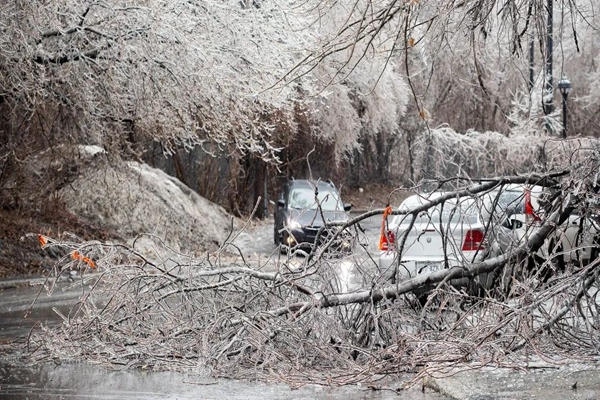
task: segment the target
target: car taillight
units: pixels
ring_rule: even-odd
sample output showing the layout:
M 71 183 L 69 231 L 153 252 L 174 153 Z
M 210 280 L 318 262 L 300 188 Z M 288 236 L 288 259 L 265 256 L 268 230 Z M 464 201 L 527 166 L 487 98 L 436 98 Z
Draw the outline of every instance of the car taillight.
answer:
M 379 250 L 384 251 L 392 250 L 394 248 L 395 240 L 395 235 L 392 231 L 388 231 L 386 232 L 382 232 L 380 239 L 379 248 Z
M 468 230 L 466 233 L 463 245 L 462 247 L 462 251 L 476 251 L 485 248 L 484 234 L 481 230 L 476 229 L 472 230 Z
M 383 215 L 379 245 L 379 250 L 383 251 L 387 251 L 392 249 L 395 242 L 395 236 L 393 232 L 387 229 L 386 229 L 388 225 L 387 221 L 387 217 L 392 213 L 392 209 L 388 203 L 385 209 Z
M 526 221 L 530 224 L 534 222 L 539 222 L 540 220 L 539 216 L 537 216 L 534 210 L 531 199 L 531 194 L 530 190 L 525 190 L 525 196 L 524 200 L 525 204 L 525 209 Z

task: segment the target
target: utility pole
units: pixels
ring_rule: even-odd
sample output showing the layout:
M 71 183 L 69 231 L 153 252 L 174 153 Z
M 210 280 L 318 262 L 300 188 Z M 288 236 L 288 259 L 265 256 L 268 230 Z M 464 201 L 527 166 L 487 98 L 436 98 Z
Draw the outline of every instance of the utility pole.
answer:
M 552 81 L 553 57 L 553 0 L 547 0 L 547 8 L 548 12 L 547 23 L 547 33 L 546 64 L 546 84 L 543 99 L 545 115 L 549 115 L 554 109 L 553 102 L 553 85 Z
M 535 40 L 535 36 L 533 32 L 530 34 L 529 51 L 529 93 L 532 93 L 534 85 L 534 66 L 535 68 L 534 60 Z
M 530 97 L 533 92 L 534 84 L 534 72 L 535 63 L 534 58 L 535 54 L 534 49 L 535 51 L 535 30 L 532 28 L 529 35 L 529 79 L 528 86 Z M 534 0 L 530 0 L 529 5 L 529 14 L 531 14 L 534 4 Z

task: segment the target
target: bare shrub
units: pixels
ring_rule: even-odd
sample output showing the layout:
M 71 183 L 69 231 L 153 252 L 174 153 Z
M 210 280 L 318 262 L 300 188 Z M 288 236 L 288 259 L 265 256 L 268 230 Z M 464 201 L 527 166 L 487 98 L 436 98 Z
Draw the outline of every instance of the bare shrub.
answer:
M 414 156 L 414 165 L 421 166 L 420 172 L 415 179 L 443 179 L 461 177 L 483 178 L 483 177 L 551 171 L 573 163 L 583 162 L 596 152 L 600 143 L 596 138 L 580 137 L 567 140 L 560 140 L 545 136 L 523 135 L 508 136 L 495 132 L 483 132 L 469 131 L 465 133 L 457 132 L 448 127 L 442 127 L 425 133 L 417 138 L 412 149 Z

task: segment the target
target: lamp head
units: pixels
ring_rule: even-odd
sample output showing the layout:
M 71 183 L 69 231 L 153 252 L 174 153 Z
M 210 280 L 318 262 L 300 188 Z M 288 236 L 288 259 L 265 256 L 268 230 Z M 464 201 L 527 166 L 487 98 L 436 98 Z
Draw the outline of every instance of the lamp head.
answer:
M 558 84 L 558 88 L 563 96 L 568 96 L 571 91 L 572 87 L 571 83 L 567 78 L 563 76 L 559 82 Z

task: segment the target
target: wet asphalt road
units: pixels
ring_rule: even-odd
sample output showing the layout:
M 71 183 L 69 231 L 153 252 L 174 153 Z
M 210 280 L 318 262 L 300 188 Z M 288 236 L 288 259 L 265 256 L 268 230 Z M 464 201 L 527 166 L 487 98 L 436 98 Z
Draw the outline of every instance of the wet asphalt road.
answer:
M 0 289 L 0 374 L 0 399 L 34 400 L 53 399 L 223 399 L 298 400 L 302 399 L 355 400 L 378 399 L 415 400 L 440 400 L 448 398 L 431 390 L 422 392 L 420 388 L 414 388 L 398 393 L 391 390 L 375 391 L 359 386 L 336 388 L 326 388 L 318 386 L 307 386 L 292 390 L 289 386 L 213 379 L 200 369 L 197 373 L 155 372 L 140 370 L 118 371 L 84 363 L 70 363 L 30 365 L 27 360 L 14 355 L 24 350 L 26 338 L 31 329 L 39 329 L 39 324 L 57 325 L 61 322 L 54 309 L 66 314 L 83 294 L 81 289 L 69 289 L 69 282 L 60 283 L 52 295 L 48 297 L 41 287 L 42 280 L 37 280 L 34 286 L 25 281 L 23 286 Z M 278 251 L 272 240 L 273 228 L 271 219 L 251 224 L 248 230 L 240 233 L 234 242 L 246 257 L 266 258 Z M 374 251 L 377 243 L 380 217 L 363 221 L 364 236 L 369 243 L 367 247 L 369 252 Z M 23 318 L 25 314 L 29 314 L 28 318 Z
M 39 291 L 39 286 L 28 286 L 0 290 L 0 368 L 0 399 L 21 400 L 97 399 L 116 400 L 136 399 L 145 400 L 163 399 L 194 400 L 204 399 L 297 400 L 311 399 L 320 400 L 410 400 L 442 400 L 448 398 L 431 390 L 423 391 L 415 386 L 398 394 L 392 390 L 374 391 L 362 386 L 332 388 L 310 385 L 295 389 L 285 385 L 217 379 L 211 378 L 202 368 L 188 373 L 168 372 L 154 372 L 141 369 L 129 370 L 116 370 L 86 363 L 62 361 L 58 363 L 32 364 L 18 355 L 25 351 L 26 338 L 32 328 L 39 329 L 39 323 L 58 325 L 60 320 L 53 310 L 54 306 L 65 314 L 81 295 L 80 290 L 62 290 L 69 284 L 65 284 L 50 297 L 43 295 L 33 308 L 29 318 L 23 319 Z
M 99 399 L 116 400 L 139 399 L 143 400 L 166 399 L 192 400 L 205 399 L 323 400 L 410 400 L 442 400 L 446 399 L 483 400 L 543 399 L 548 400 L 600 400 L 600 364 L 564 366 L 540 363 L 529 371 L 523 370 L 492 368 L 476 369 L 458 374 L 452 373 L 440 378 L 427 378 L 427 388 L 422 392 L 420 385 L 397 393 L 391 390 L 373 391 L 360 385 L 338 388 L 307 386 L 296 389 L 283 385 L 213 379 L 201 369 L 186 374 L 174 372 L 153 372 L 139 369 L 119 371 L 85 363 L 66 362 L 31 365 L 26 359 L 12 356 L 17 349 L 23 349 L 25 338 L 33 324 L 39 321 L 54 324 L 60 320 L 52 311 L 52 306 L 66 311 L 82 294 L 73 290 L 59 290 L 51 297 L 46 297 L 35 307 L 30 319 L 23 321 L 22 317 L 39 291 L 39 286 L 27 286 L 0 290 L 0 389 L 0 399 L 20 400 Z
M 262 221 L 254 222 L 247 230 L 239 232 L 238 235 L 233 242 L 242 252 L 245 256 L 268 257 L 276 253 L 278 247 L 274 244 L 273 235 L 273 216 Z M 361 243 L 365 244 L 365 248 L 371 255 L 376 256 L 382 218 L 380 214 L 359 222 L 362 229 L 360 236 Z M 352 212 L 349 217 L 356 218 L 362 214 L 359 212 Z M 359 247 L 356 251 L 363 251 L 363 247 Z

